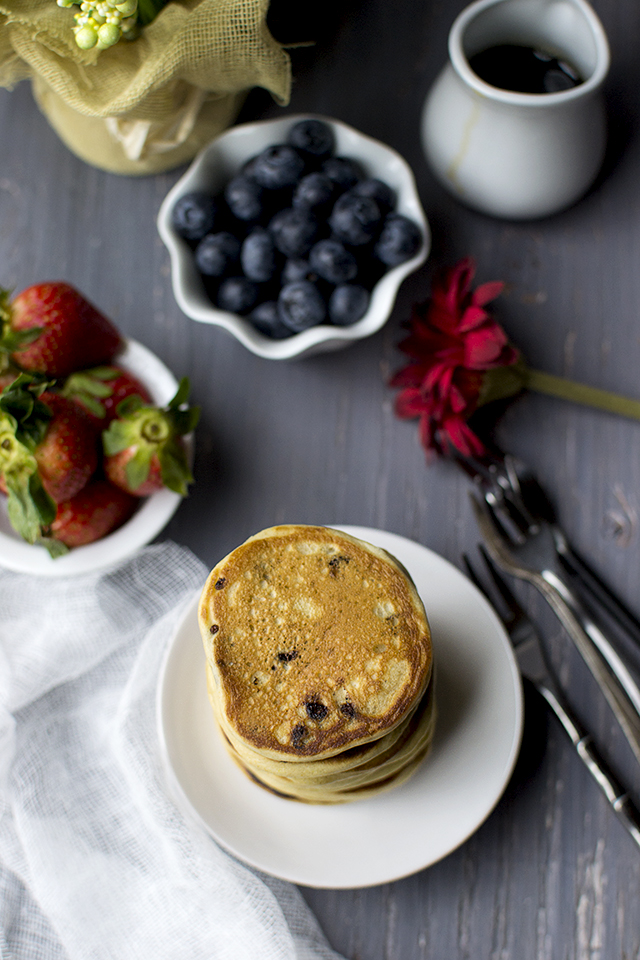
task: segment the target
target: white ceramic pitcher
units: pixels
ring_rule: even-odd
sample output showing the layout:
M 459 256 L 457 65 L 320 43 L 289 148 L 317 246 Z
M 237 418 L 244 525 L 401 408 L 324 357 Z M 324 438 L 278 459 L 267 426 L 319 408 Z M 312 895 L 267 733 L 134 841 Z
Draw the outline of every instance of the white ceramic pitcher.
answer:
M 442 183 L 461 201 L 488 214 L 509 219 L 526 219 L 546 216 L 565 208 L 582 196 L 597 176 L 605 152 L 606 124 L 601 88 L 610 63 L 608 42 L 599 19 L 585 0 L 477 0 L 460 13 L 449 34 L 449 61 L 430 90 L 423 111 L 421 129 L 423 146 L 429 164 Z M 468 65 L 470 56 L 500 44 L 514 44 L 541 49 L 575 66 L 584 81 L 578 85 L 555 93 L 529 94 L 500 89 L 481 80 Z

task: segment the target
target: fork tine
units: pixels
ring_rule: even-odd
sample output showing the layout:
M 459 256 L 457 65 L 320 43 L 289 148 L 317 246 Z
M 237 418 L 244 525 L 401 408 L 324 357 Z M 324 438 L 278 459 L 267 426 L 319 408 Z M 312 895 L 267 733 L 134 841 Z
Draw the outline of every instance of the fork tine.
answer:
M 538 526 L 518 497 L 512 494 L 506 495 L 503 489 L 485 488 L 482 493 L 483 498 L 491 512 L 496 523 L 507 538 L 515 543 L 522 543 L 528 535 L 537 532 Z
M 503 529 L 499 524 L 495 515 L 495 511 L 485 499 L 471 494 L 470 499 L 480 533 L 489 553 L 496 564 L 505 572 L 528 579 L 533 572 L 524 566 L 521 561 L 512 550 L 513 540 Z
M 523 497 L 519 475 L 516 468 L 519 462 L 509 454 L 505 454 L 497 450 L 482 459 L 455 452 L 454 457 L 459 465 L 474 481 L 487 503 L 491 506 L 509 538 L 519 540 L 522 535 L 534 530 L 537 524 Z

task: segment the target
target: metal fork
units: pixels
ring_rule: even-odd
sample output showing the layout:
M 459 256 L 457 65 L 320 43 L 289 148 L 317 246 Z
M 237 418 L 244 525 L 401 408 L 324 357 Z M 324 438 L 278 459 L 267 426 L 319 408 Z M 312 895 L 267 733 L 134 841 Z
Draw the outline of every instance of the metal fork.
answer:
M 487 549 L 495 564 L 504 572 L 532 583 L 541 593 L 563 624 L 599 686 L 623 731 L 636 758 L 640 764 L 640 690 L 626 666 L 603 631 L 596 625 L 576 594 L 564 578 L 549 524 L 539 522 L 535 532 L 521 530 L 518 537 L 507 531 L 501 512 L 486 499 L 472 495 L 471 499 L 477 522 Z M 517 517 L 510 511 L 508 518 L 512 526 L 517 526 Z
M 517 535 L 524 528 L 533 536 L 541 523 L 547 524 L 551 531 L 556 551 L 564 573 L 586 603 L 595 604 L 609 616 L 640 649 L 640 622 L 622 601 L 574 549 L 559 524 L 553 505 L 530 468 L 517 458 L 496 448 L 493 452 L 482 458 L 457 454 L 455 459 L 472 479 L 494 511 L 508 527 L 510 514 L 518 514 L 518 526 L 513 532 Z
M 569 707 L 547 662 L 543 646 L 532 622 L 492 563 L 486 551 L 479 547 L 500 602 L 500 609 L 472 567 L 467 555 L 462 556 L 469 577 L 490 602 L 504 625 L 510 637 L 522 675 L 530 681 L 550 706 L 574 745 L 577 753 L 601 789 L 620 820 L 640 848 L 640 813 L 598 754 L 590 734 L 583 729 Z

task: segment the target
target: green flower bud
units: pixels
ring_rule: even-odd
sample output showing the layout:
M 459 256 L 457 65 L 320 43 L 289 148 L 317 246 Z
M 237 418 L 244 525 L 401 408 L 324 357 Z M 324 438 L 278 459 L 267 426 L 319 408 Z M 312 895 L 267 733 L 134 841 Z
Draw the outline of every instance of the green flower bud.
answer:
M 133 15 L 136 11 L 138 5 L 137 0 L 124 0 L 124 2 L 116 4 L 116 9 L 125 17 L 129 17 Z
M 121 31 L 117 25 L 109 23 L 105 23 L 98 29 L 98 45 L 100 49 L 108 48 L 116 43 L 120 39 Z
M 98 34 L 95 28 L 87 24 L 77 31 L 75 35 L 76 43 L 81 49 L 86 50 L 93 48 L 96 44 L 98 40 Z

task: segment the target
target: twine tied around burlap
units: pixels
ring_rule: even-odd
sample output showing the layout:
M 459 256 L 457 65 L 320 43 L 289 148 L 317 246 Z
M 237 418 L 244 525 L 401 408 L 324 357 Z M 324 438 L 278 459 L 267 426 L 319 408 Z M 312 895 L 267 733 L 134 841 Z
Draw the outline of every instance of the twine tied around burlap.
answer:
M 289 102 L 291 74 L 288 54 L 270 34 L 265 21 L 270 0 L 176 0 L 167 4 L 134 41 L 123 40 L 106 50 L 81 50 L 74 41 L 72 10 L 59 8 L 54 0 L 0 0 L 0 86 L 11 88 L 20 80 L 31 78 L 37 102 L 60 137 L 73 152 L 91 164 L 118 174 L 143 174 L 159 172 L 188 161 L 205 144 L 234 121 L 248 90 L 256 85 L 267 89 L 280 104 Z

